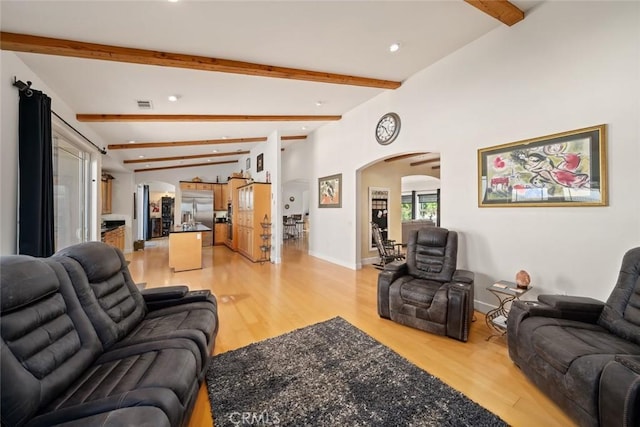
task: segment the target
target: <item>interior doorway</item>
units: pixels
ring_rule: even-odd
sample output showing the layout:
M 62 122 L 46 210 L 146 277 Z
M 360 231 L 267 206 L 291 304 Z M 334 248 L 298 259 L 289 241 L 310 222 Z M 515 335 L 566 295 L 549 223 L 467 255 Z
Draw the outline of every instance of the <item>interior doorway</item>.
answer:
M 147 241 L 158 238 L 168 237 L 171 228 L 175 222 L 175 186 L 169 183 L 156 181 L 149 182 L 138 184 L 136 194 L 136 209 L 137 239 Z
M 282 189 L 282 216 L 281 220 L 283 225 L 282 239 L 283 245 L 282 260 L 285 262 L 298 251 L 308 253 L 308 242 L 309 230 L 311 225 L 310 212 L 310 185 L 308 181 L 304 180 L 294 180 L 283 184 Z
M 441 214 L 439 209 L 440 179 L 440 153 L 421 152 L 399 154 L 367 164 L 357 171 L 358 179 L 357 187 L 358 207 L 356 214 L 357 227 L 360 231 L 356 249 L 356 253 L 361 265 L 373 264 L 379 261 L 380 255 L 376 246 L 372 242 L 371 222 L 375 222 L 382 230 L 384 227 L 383 238 L 406 246 L 408 228 L 426 225 L 428 221 L 434 225 L 439 224 Z M 384 223 L 382 228 L 380 222 Z

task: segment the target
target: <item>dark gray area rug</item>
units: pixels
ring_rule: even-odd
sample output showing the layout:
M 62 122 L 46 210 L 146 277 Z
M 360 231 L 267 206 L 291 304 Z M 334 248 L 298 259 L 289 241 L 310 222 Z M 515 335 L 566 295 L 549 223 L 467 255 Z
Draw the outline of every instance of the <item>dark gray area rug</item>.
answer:
M 213 414 L 216 427 L 244 425 L 320 426 L 507 426 L 501 419 L 418 367 L 339 317 L 213 357 L 206 379 Z

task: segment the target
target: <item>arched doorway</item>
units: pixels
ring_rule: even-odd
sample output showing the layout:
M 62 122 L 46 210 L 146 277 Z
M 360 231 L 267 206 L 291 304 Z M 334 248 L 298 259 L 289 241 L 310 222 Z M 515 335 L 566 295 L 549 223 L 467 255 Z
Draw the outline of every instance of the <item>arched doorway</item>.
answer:
M 362 265 L 376 263 L 380 258 L 376 247 L 372 242 L 371 225 L 372 215 L 381 215 L 385 216 L 387 227 L 385 238 L 404 244 L 403 231 L 406 227 L 403 214 L 403 196 L 416 196 L 418 207 L 420 203 L 425 204 L 425 196 L 432 191 L 439 191 L 440 183 L 440 154 L 428 152 L 399 154 L 367 164 L 357 171 L 358 177 L 358 186 L 357 193 L 359 197 L 357 215 L 358 228 L 360 232 L 356 244 L 357 257 Z M 422 210 L 412 217 L 406 219 L 414 221 L 424 215 L 427 219 L 430 213 L 434 224 L 440 219 L 439 210 L 432 214 L 431 210 L 422 205 Z M 403 188 L 403 177 L 408 184 Z M 379 209 L 382 202 L 387 205 Z

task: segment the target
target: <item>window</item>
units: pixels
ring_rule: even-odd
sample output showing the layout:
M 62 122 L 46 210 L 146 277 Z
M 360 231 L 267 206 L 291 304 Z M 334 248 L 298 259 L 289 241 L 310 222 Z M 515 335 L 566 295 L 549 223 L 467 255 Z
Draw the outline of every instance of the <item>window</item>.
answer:
M 407 195 L 401 195 L 401 210 L 402 214 L 401 221 L 408 221 L 413 219 L 413 204 L 412 195 L 411 194 Z
M 81 150 L 56 133 L 53 143 L 54 204 L 54 234 L 56 251 L 71 245 L 89 240 L 89 183 L 89 166 L 90 154 Z
M 437 225 L 439 225 L 439 197 L 440 193 L 437 189 L 435 192 L 425 192 L 419 193 L 415 191 L 410 194 L 403 194 L 401 197 L 401 205 L 402 221 L 408 221 L 417 219 L 424 220 L 431 220 Z
M 425 219 L 433 221 L 435 223 L 437 223 L 438 211 L 438 193 L 431 193 L 429 194 L 418 194 L 418 200 L 417 219 Z

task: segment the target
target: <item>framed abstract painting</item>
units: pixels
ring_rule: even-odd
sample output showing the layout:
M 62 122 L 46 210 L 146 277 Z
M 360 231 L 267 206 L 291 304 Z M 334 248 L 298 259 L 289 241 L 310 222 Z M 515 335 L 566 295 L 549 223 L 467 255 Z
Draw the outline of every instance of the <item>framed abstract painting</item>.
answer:
M 606 124 L 485 148 L 478 150 L 478 207 L 603 206 L 607 206 Z

